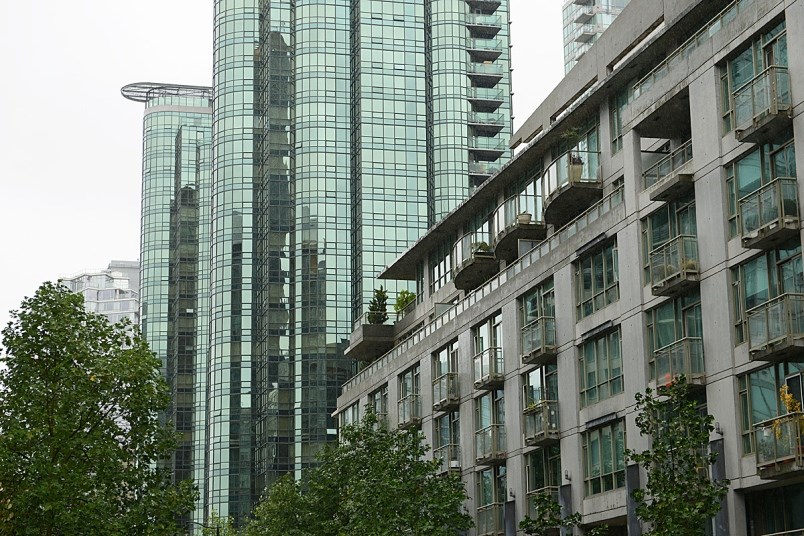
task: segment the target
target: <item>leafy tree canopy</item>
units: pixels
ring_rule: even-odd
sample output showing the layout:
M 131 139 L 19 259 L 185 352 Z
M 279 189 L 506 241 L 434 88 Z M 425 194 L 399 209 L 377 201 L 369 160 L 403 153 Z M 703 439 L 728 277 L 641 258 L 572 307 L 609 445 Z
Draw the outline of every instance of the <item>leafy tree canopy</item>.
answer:
M 190 482 L 172 487 L 167 474 L 154 468 L 157 461 L 170 455 L 176 444 L 174 433 L 160 424 L 157 412 L 168 404 L 168 390 L 158 371 L 159 363 L 135 328 L 126 322 L 110 325 L 105 317 L 85 311 L 82 297 L 57 284 L 44 283 L 32 298 L 26 298 L 2 334 L 0 361 L 0 534 L 27 535 L 141 534 L 146 535 L 175 535 L 177 515 L 190 511 L 196 494 Z
M 424 460 L 427 450 L 421 432 L 392 430 L 380 425 L 376 416 L 369 412 L 362 422 L 342 428 L 342 440 L 338 445 L 327 447 L 319 456 L 320 465 L 307 472 L 304 488 L 287 477 L 274 484 L 255 510 L 255 518 L 246 528 L 246 536 L 285 534 L 289 536 L 344 536 L 351 535 L 374 536 L 409 535 L 424 536 L 453 535 L 472 526 L 471 517 L 462 510 L 467 496 L 459 475 L 453 474 L 438 476 L 439 460 Z

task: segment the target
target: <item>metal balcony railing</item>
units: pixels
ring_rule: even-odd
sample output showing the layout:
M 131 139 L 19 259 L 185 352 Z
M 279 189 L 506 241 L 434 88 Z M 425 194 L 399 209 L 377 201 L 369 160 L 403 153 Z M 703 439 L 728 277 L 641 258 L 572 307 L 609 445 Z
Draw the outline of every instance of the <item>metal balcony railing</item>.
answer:
M 420 394 L 409 394 L 398 401 L 398 425 L 401 428 L 417 425 L 421 420 L 422 416 Z
M 697 277 L 699 270 L 699 262 L 697 242 L 697 237 L 690 235 L 680 235 L 651 251 L 649 255 L 651 282 L 652 288 L 659 289 L 667 282 L 676 278 L 686 279 L 690 277 Z
M 685 337 L 654 352 L 655 369 L 657 382 L 662 385 L 667 385 L 680 375 L 684 375 L 689 384 L 702 384 L 705 380 L 705 363 L 702 337 Z
M 433 407 L 437 411 L 445 407 L 458 403 L 460 398 L 458 376 L 458 372 L 447 372 L 433 380 Z
M 804 469 L 804 464 L 802 444 L 802 432 L 804 432 L 804 412 L 799 411 L 761 422 L 754 425 L 756 448 L 756 462 L 759 469 L 785 464 L 789 470 L 797 470 Z
M 681 168 L 688 162 L 692 160 L 692 147 L 691 140 L 689 140 L 661 159 L 643 172 L 643 184 L 646 189 L 662 181 L 673 174 L 677 170 Z
M 504 424 L 492 424 L 480 430 L 475 433 L 476 462 L 480 464 L 504 459 L 506 455 L 506 436 Z
M 791 101 L 790 84 L 787 66 L 772 65 L 760 73 L 742 87 L 734 91 L 733 95 L 735 124 L 738 131 L 751 127 L 767 115 L 774 115 L 791 107 Z
M 804 294 L 794 293 L 786 293 L 781 295 L 747 311 L 748 339 L 749 353 L 753 353 L 767 351 L 771 346 L 798 338 L 804 337 Z
M 492 347 L 484 350 L 474 356 L 474 386 L 478 388 L 503 381 L 504 376 L 504 366 L 503 353 L 501 347 Z
M 739 200 L 739 215 L 742 238 L 747 239 L 758 236 L 763 229 L 769 229 L 783 226 L 785 221 L 794 222 L 799 219 L 798 194 L 797 178 L 779 177 Z
M 460 469 L 461 465 L 460 450 L 460 444 L 447 444 L 433 450 L 433 459 L 440 460 L 441 464 L 439 471 L 440 473 L 444 473 L 450 470 Z
M 553 162 L 544 173 L 544 182 L 549 197 L 551 197 L 562 188 L 578 183 L 601 183 L 599 159 L 600 152 L 582 151 L 572 150 L 563 154 Z
M 527 361 L 528 357 L 535 354 L 542 354 L 555 352 L 556 345 L 555 324 L 555 318 L 545 316 L 536 319 L 522 327 L 521 332 L 521 339 L 522 355 L 523 361 Z
M 523 409 L 524 419 L 524 434 L 526 444 L 531 445 L 540 444 L 553 440 L 557 440 L 559 436 L 559 424 L 558 401 L 552 400 L 540 400 L 531 403 Z

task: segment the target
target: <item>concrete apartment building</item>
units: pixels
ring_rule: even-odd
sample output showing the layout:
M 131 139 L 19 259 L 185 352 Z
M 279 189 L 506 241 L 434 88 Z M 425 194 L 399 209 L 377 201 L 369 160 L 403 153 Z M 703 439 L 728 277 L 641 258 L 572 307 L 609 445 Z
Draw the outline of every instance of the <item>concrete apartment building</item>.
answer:
M 799 415 L 789 416 L 778 394 L 784 384 L 801 401 L 804 364 L 804 279 L 801 256 L 802 186 L 796 181 L 796 153 L 803 154 L 804 56 L 786 52 L 804 49 L 804 0 L 633 0 L 512 138 L 512 148 L 522 148 L 513 160 L 383 270 L 381 279 L 409 281 L 416 286 L 417 300 L 391 325 L 355 324 L 346 355 L 364 362 L 363 370 L 344 385 L 337 412 L 341 424 L 355 421 L 370 405 L 393 427 L 419 427 L 447 470 L 460 471 L 470 497 L 466 506 L 476 520 L 475 535 L 514 535 L 536 491 L 551 491 L 567 511 L 581 512 L 585 528 L 606 522 L 616 535 L 642 533 L 629 491 L 646 483 L 645 472 L 625 461 L 624 449 L 644 450 L 649 444 L 635 426 L 634 394 L 683 373 L 695 387 L 696 400 L 717 421 L 709 446 L 720 454 L 711 476 L 732 480 L 725 506 L 708 527 L 711 534 L 740 536 L 801 535 L 804 528 L 804 465 Z

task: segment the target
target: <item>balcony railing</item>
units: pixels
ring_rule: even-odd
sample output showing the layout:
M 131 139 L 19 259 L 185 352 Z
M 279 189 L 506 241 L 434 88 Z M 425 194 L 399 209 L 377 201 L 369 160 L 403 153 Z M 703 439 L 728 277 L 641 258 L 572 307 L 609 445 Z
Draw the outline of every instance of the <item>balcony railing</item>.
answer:
M 765 247 L 777 244 L 799 233 L 798 224 L 799 219 L 798 192 L 797 180 L 795 178 L 779 177 L 739 200 L 739 214 L 743 247 Z
M 526 493 L 527 501 L 527 508 L 528 514 L 531 518 L 535 518 L 538 514 L 535 504 L 535 497 L 539 495 L 546 494 L 550 495 L 554 502 L 559 503 L 559 486 L 548 486 L 542 488 L 529 491 Z
M 756 77 L 733 93 L 734 111 L 735 122 L 738 139 L 745 140 L 743 133 L 754 127 L 762 125 L 767 117 L 771 117 L 791 109 L 791 101 L 790 84 L 787 66 L 772 65 L 760 73 Z
M 545 220 L 559 227 L 588 208 L 589 204 L 602 196 L 602 186 L 599 161 L 601 153 L 595 152 L 574 150 L 565 153 L 550 164 L 543 176 L 543 182 L 547 196 L 544 201 L 545 207 Z M 553 215 L 550 211 L 562 213 Z
M 756 459 L 757 467 L 762 478 L 780 478 L 787 477 L 804 470 L 804 451 L 802 447 L 802 432 L 804 432 L 804 412 L 799 411 L 755 424 Z
M 476 463 L 483 465 L 500 463 L 506 458 L 506 433 L 504 425 L 500 424 L 492 424 L 480 430 L 475 433 Z
M 447 444 L 433 450 L 433 458 L 441 461 L 441 465 L 439 469 L 439 473 L 445 473 L 451 470 L 459 470 L 461 466 L 460 449 L 460 445 L 456 444 Z
M 683 292 L 698 282 L 699 268 L 697 237 L 689 235 L 680 235 L 651 251 L 649 255 L 650 264 L 651 284 L 653 294 L 662 296 L 673 295 Z
M 689 140 L 658 161 L 649 168 L 643 172 L 643 182 L 645 190 L 657 184 L 668 182 L 672 182 L 679 177 L 678 171 L 686 166 L 686 164 L 692 160 L 692 145 L 691 140 Z
M 422 416 L 421 409 L 421 402 L 419 394 L 409 394 L 398 401 L 398 426 L 401 428 L 407 428 L 417 426 L 421 421 Z
M 504 365 L 502 348 L 497 347 L 492 347 L 486 349 L 474 356 L 474 386 L 478 389 L 489 389 L 500 385 L 504 380 Z
M 555 330 L 555 317 L 539 317 L 524 326 L 521 330 L 522 362 L 525 364 L 538 364 L 543 365 L 555 358 L 557 352 Z
M 365 361 L 371 361 L 382 355 L 393 347 L 394 341 L 394 327 L 392 323 L 388 323 L 388 315 L 377 312 L 366 312 L 353 322 L 353 330 L 350 336 L 350 344 L 345 354 L 350 358 Z
M 501 76 L 504 72 L 502 64 L 496 63 L 490 63 L 470 62 L 469 65 L 468 72 L 472 74 Z
M 500 170 L 500 163 L 494 162 L 469 162 L 469 173 L 476 175 L 492 175 L 496 173 Z
M 541 196 L 531 193 L 523 192 L 517 195 L 511 196 L 498 206 L 493 214 L 493 231 L 495 252 L 496 256 L 509 262 L 519 257 L 518 240 L 522 239 L 535 241 L 542 240 L 546 237 L 546 226 L 542 220 L 543 209 Z
M 485 136 L 470 136 L 468 142 L 468 146 L 470 150 L 476 150 L 496 152 L 503 152 L 507 149 L 507 145 L 498 138 Z
M 468 18 L 467 23 L 471 25 L 488 26 L 501 26 L 503 22 L 501 15 L 486 14 L 474 13 L 470 13 Z
M 453 282 L 456 288 L 462 290 L 472 290 L 499 271 L 499 263 L 495 258 L 493 249 L 489 242 L 489 236 L 485 233 L 468 233 L 459 239 L 455 244 L 452 251 L 452 264 Z
M 458 376 L 458 372 L 447 372 L 433 380 L 433 409 L 436 411 L 444 411 L 458 405 L 460 400 Z
M 683 374 L 690 385 L 703 385 L 705 381 L 705 363 L 702 338 L 698 337 L 684 337 L 676 342 L 655 351 L 654 358 L 657 382 L 662 385 L 667 385 Z
M 467 38 L 467 49 L 471 50 L 500 52 L 504 49 L 505 43 L 502 39 L 497 39 Z
M 558 441 L 559 437 L 559 424 L 558 401 L 550 400 L 542 400 L 531 403 L 523 409 L 524 417 L 524 435 L 525 443 L 530 446 L 537 445 L 544 445 Z
M 499 502 L 483 506 L 477 508 L 477 536 L 500 536 L 505 534 L 504 517 L 504 503 Z
M 779 360 L 784 358 L 799 347 L 804 339 L 804 294 L 792 293 L 787 293 L 781 295 L 747 311 L 748 339 L 749 355 L 752 360 Z

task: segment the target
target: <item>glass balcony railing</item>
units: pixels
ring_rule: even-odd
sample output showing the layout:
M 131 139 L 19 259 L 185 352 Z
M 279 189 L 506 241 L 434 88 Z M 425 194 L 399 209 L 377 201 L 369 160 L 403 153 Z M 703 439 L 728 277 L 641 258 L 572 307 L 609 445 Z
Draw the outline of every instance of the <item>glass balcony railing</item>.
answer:
M 688 162 L 692 160 L 692 147 L 691 140 L 689 140 L 658 161 L 649 168 L 643 172 L 643 184 L 646 189 L 662 181 L 673 174 L 677 170 L 684 166 Z
M 503 18 L 499 15 L 489 14 L 471 13 L 467 19 L 467 23 L 471 25 L 486 26 L 501 26 L 503 22 Z
M 761 476 L 770 478 L 783 476 L 787 473 L 804 469 L 802 442 L 802 437 L 804 430 L 804 412 L 798 411 L 758 423 L 754 426 L 756 447 L 756 462 Z
M 755 355 L 760 354 L 764 357 L 773 357 L 773 346 L 778 346 L 780 351 L 784 349 L 786 341 L 790 345 L 793 339 L 804 337 L 804 294 L 792 293 L 787 293 L 781 295 L 747 311 L 748 338 L 749 354 Z
M 409 394 L 398 401 L 398 423 L 400 428 L 408 427 L 417 425 L 421 420 L 422 416 L 420 394 Z
M 558 401 L 550 400 L 541 400 L 529 403 L 524 409 L 524 431 L 525 441 L 527 445 L 538 445 L 553 441 L 558 440 L 559 436 L 559 424 Z
M 759 236 L 762 231 L 766 229 L 771 231 L 784 227 L 784 221 L 797 222 L 799 215 L 797 178 L 780 177 L 768 183 L 752 193 L 739 200 L 739 216 L 742 236 L 744 240 L 748 241 Z
M 535 518 L 538 514 L 536 509 L 534 500 L 537 495 L 548 494 L 557 504 L 559 501 L 559 486 L 548 486 L 542 488 L 529 491 L 526 493 L 527 499 L 527 508 L 528 514 L 531 518 Z
M 683 280 L 697 279 L 699 271 L 697 237 L 689 235 L 680 235 L 651 251 L 649 255 L 651 280 L 651 285 L 654 292 L 664 290 L 668 283 L 678 279 Z
M 555 325 L 555 317 L 539 317 L 522 327 L 521 332 L 521 336 L 522 358 L 524 363 L 530 363 L 531 359 L 548 353 L 551 354 L 555 353 L 556 344 Z
M 457 372 L 447 372 L 433 380 L 433 406 L 437 411 L 458 403 L 460 398 L 458 376 Z
M 544 174 L 544 183 L 549 196 L 551 197 L 557 192 L 565 187 L 578 183 L 600 183 L 600 152 L 574 150 L 563 154 L 550 165 Z
M 456 444 L 447 444 L 433 450 L 433 459 L 440 460 L 441 464 L 439 471 L 440 473 L 444 473 L 450 470 L 460 469 L 461 465 L 460 458 L 460 445 Z
M 468 144 L 469 149 L 483 150 L 488 151 L 505 151 L 507 148 L 506 144 L 497 137 L 487 136 L 470 136 Z
M 735 124 L 738 131 L 751 127 L 767 115 L 774 115 L 781 111 L 790 109 L 791 105 L 790 85 L 787 66 L 773 65 L 764 70 L 753 79 L 733 93 Z
M 494 461 L 504 459 L 506 455 L 506 436 L 504 424 L 493 424 L 483 428 L 475 433 L 476 462 L 480 464 Z
M 501 52 L 505 46 L 505 42 L 500 39 L 467 38 L 467 49 L 471 50 L 486 51 Z
M 482 506 L 477 509 L 477 536 L 498 536 L 505 533 L 504 518 L 504 504 L 501 502 Z
M 702 338 L 698 337 L 684 337 L 678 341 L 655 351 L 654 358 L 657 383 L 667 385 L 683 374 L 690 385 L 701 385 L 705 380 L 705 363 Z
M 468 96 L 470 99 L 496 101 L 504 101 L 504 91 L 496 88 L 473 87 L 469 88 Z
M 471 74 L 488 75 L 497 75 L 501 76 L 504 72 L 502 64 L 496 63 L 489 63 L 469 62 L 468 72 Z
M 472 123 L 486 125 L 502 125 L 505 120 L 504 114 L 492 113 L 474 112 L 470 112 L 468 119 L 468 121 L 471 125 Z
M 486 349 L 474 356 L 474 384 L 476 388 L 488 386 L 501 382 L 504 378 L 504 365 L 502 348 L 497 347 L 492 347 Z
M 500 170 L 500 164 L 496 162 L 469 162 L 469 173 L 479 175 L 492 175 L 496 173 Z
M 468 233 L 459 239 L 453 247 L 452 255 L 453 275 L 457 269 L 459 271 L 476 257 L 493 257 L 494 253 L 490 243 L 490 237 L 485 233 Z
M 498 241 L 500 235 L 519 225 L 524 225 L 534 223 L 542 223 L 541 219 L 543 211 L 541 196 L 524 192 L 517 195 L 510 197 L 497 207 L 493 214 L 493 234 Z

